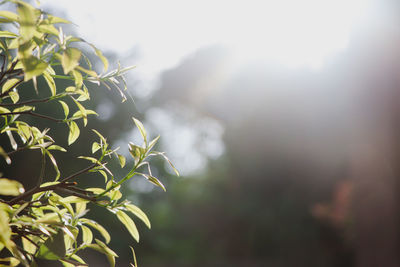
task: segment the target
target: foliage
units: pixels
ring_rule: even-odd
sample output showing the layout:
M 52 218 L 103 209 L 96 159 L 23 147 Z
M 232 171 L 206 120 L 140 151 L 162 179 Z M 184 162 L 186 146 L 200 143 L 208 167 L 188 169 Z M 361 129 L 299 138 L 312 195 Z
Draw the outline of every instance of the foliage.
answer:
M 152 175 L 148 159 L 152 156 L 161 156 L 168 160 L 163 153 L 152 150 L 159 138 L 149 141 L 146 131 L 141 122 L 133 117 L 133 121 L 143 138 L 143 145 L 129 144 L 129 150 L 133 160 L 129 172 L 118 179 L 106 165 L 113 159 L 118 160 L 121 168 L 125 168 L 127 159 L 111 148 L 106 138 L 100 132 L 93 130 L 98 139 L 92 143 L 92 154 L 96 155 L 78 157 L 91 163 L 86 167 L 69 175 L 65 175 L 60 170 L 54 151 L 69 152 L 49 135 L 50 127 L 65 124 L 68 145 L 72 145 L 79 137 L 81 132 L 80 121 L 86 127 L 90 115 L 97 115 L 95 111 L 88 109 L 86 103 L 91 97 L 85 83 L 103 84 L 110 89 L 115 88 L 125 102 L 126 85 L 123 75 L 132 67 L 118 69 L 100 75 L 93 68 L 89 59 L 79 45 L 85 44 L 92 48 L 94 53 L 103 63 L 105 73 L 108 68 L 108 61 L 96 47 L 77 37 L 65 35 L 60 24 L 68 24 L 67 20 L 53 16 L 22 1 L 12 0 L 7 2 L 16 7 L 16 13 L 9 11 L 0 11 L 0 58 L 1 62 L 0 77 L 0 136 L 8 136 L 11 151 L 7 151 L 6 143 L 0 145 L 0 154 L 8 165 L 12 165 L 12 154 L 34 150 L 40 152 L 41 158 L 40 174 L 34 187 L 26 191 L 23 185 L 12 177 L 0 178 L 0 249 L 5 258 L 0 259 L 0 265 L 15 266 L 19 264 L 26 266 L 36 266 L 37 258 L 59 261 L 65 266 L 88 266 L 77 253 L 87 248 L 96 250 L 106 255 L 111 266 L 115 265 L 117 254 L 107 246 L 111 238 L 109 233 L 102 225 L 87 217 L 88 205 L 100 206 L 114 214 L 136 241 L 139 241 L 139 233 L 130 215 L 134 215 L 141 220 L 150 228 L 150 221 L 144 212 L 138 207 L 124 198 L 120 190 L 122 185 L 136 175 L 142 176 L 165 191 L 164 185 Z M 40 105 L 55 101 L 64 113 L 64 118 L 57 118 L 54 113 L 49 114 L 38 112 Z M 82 178 L 90 173 L 98 174 L 97 187 L 83 188 L 79 183 Z M 28 91 L 20 90 L 23 84 L 32 85 L 38 95 L 46 94 L 45 98 L 31 98 Z M 33 117 L 47 121 L 48 127 L 41 129 L 29 121 Z M 60 79 L 69 81 L 71 85 L 61 89 L 55 82 Z M 94 238 L 93 229 L 101 233 L 103 240 Z M 54 172 L 48 171 L 47 164 L 52 165 Z M 44 81 L 48 88 L 37 85 Z M 148 171 L 145 173 L 139 170 L 144 168 Z M 136 259 L 133 251 L 135 266 Z

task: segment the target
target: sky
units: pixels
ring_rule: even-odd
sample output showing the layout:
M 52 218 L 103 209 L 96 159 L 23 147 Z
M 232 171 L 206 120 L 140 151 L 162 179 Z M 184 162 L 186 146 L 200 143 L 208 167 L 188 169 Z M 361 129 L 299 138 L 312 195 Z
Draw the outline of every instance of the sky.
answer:
M 118 51 L 120 55 L 124 55 L 134 48 L 142 55 L 137 63 L 142 74 L 150 75 L 178 64 L 186 56 L 201 47 L 213 44 L 221 44 L 231 49 L 238 60 L 251 60 L 255 58 L 271 59 L 292 67 L 308 67 L 316 69 L 321 68 L 326 59 L 346 48 L 352 31 L 368 11 L 368 0 L 309 0 L 297 1 L 289 0 L 243 1 L 213 0 L 193 1 L 171 0 L 167 1 L 157 0 L 138 1 L 134 0 L 113 0 L 112 2 L 104 0 L 70 0 L 66 1 L 40 0 L 41 5 L 45 8 L 50 7 L 65 13 L 70 20 L 78 25 L 77 29 L 87 40 L 96 44 L 103 50 Z

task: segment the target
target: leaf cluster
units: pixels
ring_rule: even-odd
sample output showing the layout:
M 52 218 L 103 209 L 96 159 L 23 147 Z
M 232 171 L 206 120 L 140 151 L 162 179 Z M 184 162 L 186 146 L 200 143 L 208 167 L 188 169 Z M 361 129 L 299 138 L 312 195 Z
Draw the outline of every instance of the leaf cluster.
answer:
M 98 130 L 92 129 L 98 139 L 92 143 L 92 155 L 78 157 L 90 162 L 86 167 L 68 176 L 61 173 L 54 151 L 68 152 L 66 148 L 59 145 L 50 134 L 51 127 L 56 124 L 65 124 L 66 128 L 68 145 L 72 145 L 79 137 L 82 130 L 86 127 L 90 116 L 98 114 L 86 107 L 91 95 L 85 83 L 103 84 L 109 89 L 117 90 L 125 102 L 126 83 L 123 75 L 133 67 L 118 68 L 107 73 L 108 62 L 99 49 L 80 38 L 64 34 L 62 24 L 71 23 L 64 19 L 53 16 L 22 1 L 12 0 L 8 1 L 16 7 L 16 12 L 0 11 L 0 135 L 5 135 L 9 141 L 10 152 L 2 143 L 0 147 L 0 156 L 11 166 L 13 154 L 34 150 L 41 156 L 40 174 L 37 178 L 36 186 L 26 191 L 23 185 L 12 177 L 0 177 L 0 251 L 6 251 L 9 256 L 0 260 L 0 266 L 35 266 L 38 258 L 59 261 L 65 266 L 88 266 L 77 253 L 89 247 L 106 255 L 111 266 L 115 265 L 117 254 L 108 247 L 111 237 L 107 230 L 100 224 L 87 216 L 89 204 L 99 206 L 107 210 L 117 218 L 136 241 L 139 242 L 139 234 L 132 215 L 139 219 L 150 229 L 150 220 L 141 209 L 124 198 L 120 190 L 124 183 L 136 176 L 142 176 L 155 185 L 165 190 L 164 186 L 160 180 L 152 175 L 148 159 L 152 156 L 161 156 L 169 161 L 163 152 L 152 151 L 159 137 L 148 142 L 147 132 L 140 121 L 133 118 L 134 123 L 140 132 L 143 139 L 143 145 L 128 144 L 131 157 L 129 171 L 122 177 L 116 177 L 106 165 L 113 159 L 117 160 L 122 168 L 126 168 L 127 162 L 126 158 L 111 148 L 106 138 Z M 47 102 L 57 102 L 65 115 L 61 118 L 37 112 L 37 107 Z M 100 74 L 94 70 L 88 57 L 78 46 L 87 44 L 104 65 L 104 73 Z M 80 180 L 90 173 L 98 174 L 97 187 L 86 188 L 80 187 Z M 45 98 L 26 98 L 27 93 L 21 85 L 30 83 L 37 93 L 48 92 Z M 30 116 L 47 121 L 48 127 L 41 129 L 28 121 Z M 57 79 L 70 80 L 70 86 L 63 88 L 57 85 Z M 53 166 L 55 176 L 50 175 L 46 168 L 47 161 Z M 94 238 L 93 230 L 99 232 L 103 239 Z M 39 80 L 44 81 L 47 88 L 38 88 Z M 136 258 L 133 251 L 134 262 L 136 267 Z

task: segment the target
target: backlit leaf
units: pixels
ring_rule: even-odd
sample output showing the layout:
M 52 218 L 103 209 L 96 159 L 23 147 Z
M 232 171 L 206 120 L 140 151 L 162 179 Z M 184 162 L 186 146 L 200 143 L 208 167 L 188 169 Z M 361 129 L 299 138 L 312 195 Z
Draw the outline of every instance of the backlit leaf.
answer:
M 39 250 L 36 257 L 49 260 L 56 260 L 60 259 L 64 257 L 66 253 L 66 249 L 64 240 L 64 236 L 63 231 L 59 230 L 55 236 L 54 234 L 51 238 L 50 236 L 39 248 Z
M 74 121 L 71 121 L 69 124 L 69 132 L 68 141 L 68 145 L 70 145 L 76 141 L 80 134 L 80 131 L 77 125 Z
M 20 79 L 13 78 L 11 79 L 7 79 L 3 86 L 2 87 L 2 93 L 4 93 L 8 91 L 14 87 L 19 81 L 20 83 Z
M 17 10 L 20 20 L 19 18 L 20 30 L 20 34 L 24 42 L 29 41 L 33 36 L 35 32 L 36 24 L 37 17 L 35 13 L 35 9 L 30 5 L 21 1 L 19 2 L 18 3 Z
M 147 216 L 140 208 L 133 204 L 126 204 L 125 206 L 127 210 L 134 214 L 136 216 L 144 222 L 149 229 L 151 228 L 151 225 L 149 220 Z
M 6 178 L 0 178 L 0 195 L 18 196 L 19 195 L 23 193 L 25 191 L 22 185 L 22 184 L 17 181 L 13 180 L 10 180 Z
M 91 244 L 93 239 L 93 235 L 91 230 L 87 227 L 83 225 L 81 226 L 82 232 L 82 241 L 87 244 Z
M 120 210 L 116 212 L 117 218 L 122 222 L 129 232 L 134 239 L 138 242 L 139 242 L 139 234 L 136 226 L 132 219 L 125 213 L 122 211 Z
M 79 65 L 79 61 L 81 57 L 82 53 L 79 49 L 75 48 L 68 47 L 66 50 L 64 50 L 61 61 L 62 66 L 64 70 L 64 73 L 67 74 L 74 69 Z
M 104 238 L 106 243 L 109 243 L 111 239 L 111 238 L 108 232 L 103 226 L 92 220 L 82 218 L 81 220 L 84 224 L 88 225 L 93 228 L 100 232 L 100 233 Z

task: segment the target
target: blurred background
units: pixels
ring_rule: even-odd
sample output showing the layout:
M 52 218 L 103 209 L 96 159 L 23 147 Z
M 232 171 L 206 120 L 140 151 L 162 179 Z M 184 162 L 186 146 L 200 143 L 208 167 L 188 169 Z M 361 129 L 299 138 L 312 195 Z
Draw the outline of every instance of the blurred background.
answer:
M 68 29 L 101 48 L 115 65 L 119 59 L 123 66 L 137 65 L 127 78 L 131 102 L 120 104 L 119 96 L 92 85 L 93 107 L 101 115 L 87 126 L 98 129 L 117 147 L 133 140 L 140 140 L 140 135 L 129 122 L 132 115 L 141 119 L 151 136 L 162 135 L 159 150 L 165 151 L 182 174 L 177 178 L 163 161 L 155 161 L 154 171 L 167 187 L 166 193 L 139 178 L 133 180 L 125 190 L 129 198 L 147 213 L 152 223 L 151 231 L 138 221 L 141 240 L 137 245 L 117 221 L 93 207 L 90 214 L 113 232 L 111 246 L 119 255 L 116 266 L 128 266 L 131 257 L 128 245 L 134 245 L 140 266 L 150 267 L 175 266 L 257 266 L 290 267 L 295 266 L 348 267 L 400 266 L 399 181 L 400 50 L 399 5 L 396 1 L 360 0 L 200 1 L 159 0 L 137 1 L 77 1 L 40 0 L 43 9 L 74 22 Z M 95 252 L 88 252 L 90 266 L 108 266 L 106 258 Z M 60 155 L 65 170 L 77 167 L 77 160 Z M 77 154 L 89 144 L 84 138 L 72 148 Z M 16 169 L 20 178 L 33 169 Z

